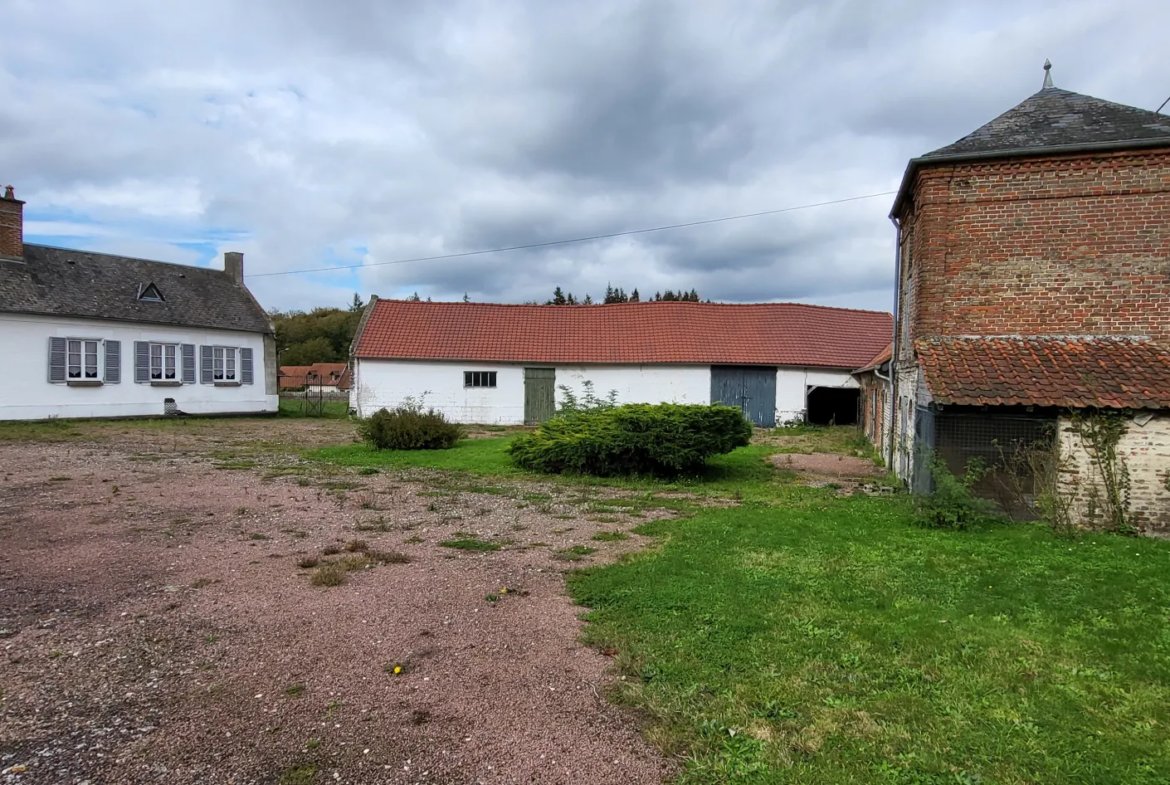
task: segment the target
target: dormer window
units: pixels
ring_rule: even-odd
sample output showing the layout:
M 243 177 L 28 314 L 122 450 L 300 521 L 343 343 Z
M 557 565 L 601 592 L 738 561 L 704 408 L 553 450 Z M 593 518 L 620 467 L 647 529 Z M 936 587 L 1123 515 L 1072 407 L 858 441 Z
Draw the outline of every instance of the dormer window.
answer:
M 164 299 L 159 289 L 152 283 L 139 284 L 137 298 L 139 301 L 152 302 L 163 302 Z

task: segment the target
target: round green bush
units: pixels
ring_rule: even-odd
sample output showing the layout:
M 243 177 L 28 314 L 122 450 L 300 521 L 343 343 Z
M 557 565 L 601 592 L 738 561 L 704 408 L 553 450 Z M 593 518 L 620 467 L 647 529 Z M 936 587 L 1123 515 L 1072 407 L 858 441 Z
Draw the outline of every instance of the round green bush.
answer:
M 739 409 L 720 405 L 632 404 L 620 406 L 562 413 L 545 423 L 537 431 L 517 437 L 508 448 L 513 461 L 520 468 L 545 473 L 574 473 L 601 476 L 650 474 L 673 475 L 702 468 L 709 456 L 727 453 L 750 442 L 752 427 Z
M 445 449 L 453 447 L 464 436 L 463 429 L 458 425 L 447 421 L 443 414 L 432 409 L 423 411 L 419 406 L 402 405 L 392 410 L 382 409 L 359 423 L 359 432 L 364 441 L 376 449 L 407 450 Z

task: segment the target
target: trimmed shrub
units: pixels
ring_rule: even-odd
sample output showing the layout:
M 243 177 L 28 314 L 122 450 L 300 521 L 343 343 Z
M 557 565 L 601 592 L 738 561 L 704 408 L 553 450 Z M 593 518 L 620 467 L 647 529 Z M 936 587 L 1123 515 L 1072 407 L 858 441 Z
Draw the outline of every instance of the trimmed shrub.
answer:
M 406 450 L 447 449 L 453 447 L 464 435 L 463 429 L 458 425 L 447 421 L 443 414 L 432 409 L 425 410 L 408 402 L 391 410 L 383 409 L 358 423 L 359 432 L 364 441 L 377 449 Z
M 508 448 L 513 461 L 520 468 L 545 473 L 574 473 L 601 476 L 649 474 L 674 475 L 699 469 L 710 456 L 729 452 L 750 442 L 752 427 L 739 409 L 720 405 L 630 404 L 621 406 L 562 412 L 535 431 L 516 438 Z

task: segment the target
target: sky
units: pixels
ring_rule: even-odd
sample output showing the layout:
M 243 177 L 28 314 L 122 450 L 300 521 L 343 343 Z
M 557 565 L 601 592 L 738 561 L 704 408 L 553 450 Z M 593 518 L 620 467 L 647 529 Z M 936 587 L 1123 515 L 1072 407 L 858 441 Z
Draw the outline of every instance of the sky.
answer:
M 964 136 L 1041 88 L 1045 57 L 1058 87 L 1153 110 L 1170 95 L 1170 59 L 1164 57 L 1170 5 L 1161 0 L 959 1 L 918 0 L 712 1 L 507 0 L 248 0 L 0 0 L 0 179 L 25 200 L 25 241 L 220 268 L 224 251 L 244 251 L 248 286 L 267 309 L 349 306 L 354 294 L 495 302 L 544 301 L 555 287 L 599 299 L 608 284 L 641 293 L 696 288 L 703 297 L 726 302 L 790 301 L 888 311 L 892 306 L 895 232 L 887 216 L 908 160 Z M 419 262 L 405 260 L 551 242 L 776 210 L 786 212 L 576 243 Z

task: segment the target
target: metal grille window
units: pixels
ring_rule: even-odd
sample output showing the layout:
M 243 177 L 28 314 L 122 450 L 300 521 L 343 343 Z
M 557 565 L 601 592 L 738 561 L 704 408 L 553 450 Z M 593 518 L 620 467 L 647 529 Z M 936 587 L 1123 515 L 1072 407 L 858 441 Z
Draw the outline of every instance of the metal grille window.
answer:
M 1034 414 L 966 413 L 943 411 L 936 415 L 936 451 L 953 474 L 963 475 L 972 459 L 977 460 L 988 470 L 972 488 L 977 495 L 992 500 L 1015 518 L 1034 518 L 1036 472 L 1050 459 L 1056 428 L 1055 415 Z
M 466 371 L 464 374 L 464 386 L 470 388 L 495 388 L 497 385 L 497 372 L 493 371 L 489 372 L 485 371 Z
M 237 381 L 236 363 L 237 349 L 229 347 L 213 347 L 213 382 L 232 382 Z
M 91 380 L 95 381 L 99 378 L 98 363 L 98 341 L 92 340 L 68 339 L 67 344 L 67 380 Z
M 177 358 L 178 346 L 174 344 L 167 344 L 151 343 L 149 364 L 150 370 L 150 380 L 155 381 L 178 381 L 177 370 Z

